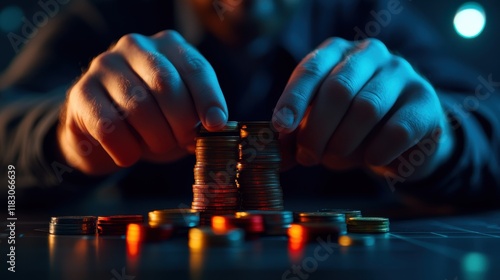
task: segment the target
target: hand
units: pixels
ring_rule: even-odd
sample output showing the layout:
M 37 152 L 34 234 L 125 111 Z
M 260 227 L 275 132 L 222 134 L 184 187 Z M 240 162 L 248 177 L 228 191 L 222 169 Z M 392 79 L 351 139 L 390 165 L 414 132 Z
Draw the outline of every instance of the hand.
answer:
M 286 146 L 292 143 L 290 152 L 297 162 L 306 166 L 322 164 L 332 169 L 344 169 L 356 167 L 367 167 L 378 173 L 397 172 L 398 164 L 397 158 L 418 148 L 417 144 L 427 138 L 432 138 L 438 148 L 428 156 L 411 178 L 421 178 L 430 174 L 451 155 L 453 144 L 453 137 L 446 137 L 447 141 L 442 140 L 443 135 L 452 136 L 435 90 L 424 78 L 419 75 L 405 59 L 390 53 L 383 43 L 375 39 L 371 39 L 360 42 L 351 42 L 338 38 L 327 40 L 302 60 L 296 68 L 276 106 L 273 118 L 273 124 L 281 133 Z
M 227 106 L 213 69 L 204 57 L 175 31 L 163 31 L 151 37 L 134 34 L 125 35 L 112 48 L 93 59 L 88 70 L 69 91 L 61 115 L 61 119 L 58 129 L 58 144 L 63 157 L 69 164 L 88 174 L 106 174 L 119 168 L 129 166 L 142 159 L 151 161 L 166 162 L 175 160 L 194 150 L 195 128 L 200 121 L 208 130 L 216 130 L 224 127 L 228 117 Z

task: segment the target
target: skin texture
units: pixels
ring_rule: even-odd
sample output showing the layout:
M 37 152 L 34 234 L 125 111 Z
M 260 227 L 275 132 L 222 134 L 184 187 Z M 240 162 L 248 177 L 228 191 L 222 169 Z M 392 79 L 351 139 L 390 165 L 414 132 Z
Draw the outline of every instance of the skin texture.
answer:
M 350 42 L 340 38 L 330 38 L 305 57 L 295 69 L 275 109 L 273 124 L 282 134 L 288 150 L 299 164 L 307 166 L 322 164 L 329 168 L 339 170 L 357 167 L 367 167 L 377 173 L 394 172 L 397 167 L 395 160 L 404 153 L 410 153 L 423 139 L 430 139 L 439 145 L 436 151 L 425 159 L 425 162 L 414 175 L 413 179 L 427 176 L 448 158 L 452 152 L 454 139 L 436 93 L 432 86 L 414 70 L 406 60 L 390 53 L 383 43 L 375 39 L 371 39 L 360 42 Z
M 129 166 L 141 159 L 159 162 L 168 162 L 176 160 L 187 154 L 188 150 L 193 150 L 194 144 L 195 128 L 200 121 L 207 129 L 216 130 L 224 126 L 228 117 L 227 107 L 212 67 L 198 51 L 190 45 L 175 31 L 163 31 L 151 37 L 134 34 L 125 35 L 115 45 L 92 61 L 88 70 L 69 91 L 58 130 L 59 146 L 65 159 L 72 165 L 89 174 L 106 174 L 119 168 Z M 84 145 L 90 141 L 94 145 Z
M 398 157 L 410 153 L 419 142 L 429 137 L 438 142 L 437 150 L 425 159 L 411 179 L 419 179 L 427 176 L 448 159 L 453 151 L 454 141 L 436 92 L 432 86 L 414 70 L 406 60 L 390 53 L 383 43 L 374 39 L 354 43 L 340 38 L 329 38 L 304 58 L 294 71 L 276 106 L 272 122 L 279 132 L 289 167 L 297 163 L 306 166 L 322 164 L 330 169 L 339 170 L 361 166 L 381 175 L 396 170 Z M 63 158 L 71 165 L 88 174 L 106 174 L 139 161 L 169 162 L 177 160 L 194 150 L 195 126 L 200 122 L 209 130 L 215 131 L 225 125 L 229 113 L 214 71 L 207 60 L 176 32 L 167 30 L 149 37 L 137 34 L 126 35 L 107 51 L 95 58 L 89 68 L 69 91 L 61 116 L 58 132 L 59 147 Z M 191 0 L 190 4 L 203 25 L 222 41 L 235 46 L 244 46 L 259 36 L 271 36 L 277 33 L 295 9 L 300 6 L 300 0 L 242 1 L 221 21 L 209 0 Z M 254 26 L 253 32 L 244 32 Z

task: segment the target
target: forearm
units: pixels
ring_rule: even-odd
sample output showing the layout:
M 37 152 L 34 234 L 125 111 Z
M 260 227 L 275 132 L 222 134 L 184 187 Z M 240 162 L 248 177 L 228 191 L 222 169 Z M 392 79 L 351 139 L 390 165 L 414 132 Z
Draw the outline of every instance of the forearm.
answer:
M 493 85 L 485 87 L 480 80 L 476 92 L 472 93 L 441 93 L 440 98 L 448 117 L 449 123 L 455 138 L 454 152 L 450 158 L 425 180 L 400 186 L 399 191 L 414 194 L 428 200 L 443 201 L 465 206 L 474 205 L 491 205 L 500 198 L 500 97 Z
M 61 168 L 62 163 L 55 161 L 56 157 L 47 153 L 47 151 L 52 151 L 55 143 L 54 133 L 59 114 L 59 107 L 64 98 L 64 89 L 61 88 L 44 95 L 26 92 L 19 90 L 11 89 L 1 92 L 0 99 L 0 133 L 3 135 L 0 150 L 2 166 L 11 164 L 16 166 L 18 188 L 23 188 L 31 186 L 52 186 L 59 183 L 60 177 L 56 171 Z

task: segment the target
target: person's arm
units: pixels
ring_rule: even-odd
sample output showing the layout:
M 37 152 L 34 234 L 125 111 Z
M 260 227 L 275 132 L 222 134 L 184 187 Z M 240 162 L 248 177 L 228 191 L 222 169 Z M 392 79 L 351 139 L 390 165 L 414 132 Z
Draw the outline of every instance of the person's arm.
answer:
M 10 138 L 15 135 L 29 136 L 29 132 L 45 127 L 37 138 L 33 139 L 35 148 L 16 146 L 11 157 L 5 157 L 6 162 L 25 160 L 26 165 L 20 168 L 19 176 L 36 179 L 40 176 L 55 177 L 49 172 L 31 172 L 32 168 L 53 169 L 59 182 L 67 182 L 66 178 L 60 178 L 62 168 L 64 173 L 78 173 L 77 169 L 88 176 L 104 176 L 133 165 L 139 161 L 170 162 L 185 156 L 194 146 L 196 127 L 201 122 L 208 130 L 215 130 L 225 125 L 228 115 L 225 101 L 214 71 L 206 59 L 176 31 L 169 30 L 173 16 L 173 10 L 157 9 L 157 6 L 170 7 L 172 2 L 137 3 L 133 1 L 119 1 L 121 11 L 111 8 L 111 14 L 119 17 L 109 19 L 110 25 L 118 30 L 110 34 L 112 39 L 118 36 L 119 40 L 108 48 L 100 50 L 89 66 L 73 85 L 64 89 L 67 93 L 62 105 L 59 91 L 55 93 L 57 102 L 42 109 L 40 100 L 47 100 L 48 94 L 42 94 L 23 111 L 15 102 L 24 98 L 24 91 L 19 90 L 22 79 L 14 79 L 8 88 L 15 100 L 3 99 L 4 106 L 11 106 L 22 122 L 29 116 L 28 111 L 36 111 L 34 118 L 48 121 L 19 125 L 8 112 L 2 116 L 6 121 L 6 135 Z M 47 36 L 31 44 L 48 51 L 49 62 L 43 61 L 42 66 L 67 61 L 54 54 L 50 46 L 59 47 L 72 43 L 71 36 L 84 36 L 88 43 L 81 45 L 82 50 L 94 42 L 100 47 L 99 32 L 95 32 L 94 23 L 76 33 L 68 32 L 61 38 L 56 36 L 66 29 L 75 31 L 67 25 L 72 21 L 59 23 L 53 38 Z M 40 186 L 51 185 L 53 180 L 45 178 L 34 184 Z M 36 85 L 38 75 L 27 80 L 30 86 Z M 79 59 L 85 59 L 76 49 L 69 54 L 80 54 Z M 147 37 L 154 29 L 163 30 Z M 60 73 L 60 67 L 50 73 Z M 75 65 L 73 56 L 69 65 Z M 54 82 L 45 87 L 54 88 Z M 95 2 L 108 4 L 108 0 Z M 145 21 L 140 21 L 141 15 L 145 17 Z M 22 53 L 18 60 L 24 60 Z M 84 0 L 75 3 L 88 3 Z M 39 76 L 46 73 L 38 71 Z M 31 58 L 24 61 L 35 61 Z M 44 92 L 43 84 L 40 92 Z
M 293 72 L 275 108 L 273 122 L 285 142 L 294 143 L 288 152 L 293 155 L 298 163 L 305 166 L 322 165 L 335 171 L 360 168 L 376 175 L 376 179 L 400 193 L 410 194 L 441 203 L 452 202 L 460 204 L 480 203 L 490 198 L 498 199 L 500 192 L 499 175 L 499 129 L 498 94 L 492 92 L 485 101 L 475 103 L 474 113 L 467 117 L 459 113 L 451 113 L 468 98 L 476 97 L 477 74 L 447 57 L 446 52 L 431 28 L 413 12 L 407 1 L 387 0 L 359 0 L 355 1 L 310 2 L 314 14 L 310 32 L 314 42 L 324 41 L 302 59 Z M 483 144 L 475 146 L 473 139 Z M 456 127 L 456 120 L 463 125 Z
M 399 171 L 391 177 L 386 177 L 398 191 L 420 196 L 424 199 L 445 202 L 453 202 L 465 205 L 470 204 L 493 204 L 500 196 L 500 77 L 481 76 L 463 64 L 447 55 L 449 49 L 432 28 L 404 1 L 383 0 L 370 7 L 369 1 L 360 1 L 366 14 L 366 19 L 355 24 L 358 28 L 353 35 L 359 34 L 359 30 L 365 31 L 370 22 L 377 21 L 372 14 L 377 13 L 382 17 L 389 14 L 390 18 L 375 36 L 384 42 L 389 49 L 399 54 L 410 62 L 415 69 L 433 85 L 439 97 L 441 104 L 448 116 L 450 127 L 456 140 L 453 156 L 429 177 L 417 182 L 407 182 L 406 176 L 410 175 L 412 168 L 418 169 L 417 157 L 412 161 L 396 161 Z M 427 147 L 421 146 L 414 153 L 415 158 L 421 152 L 426 156 L 431 153 L 435 143 L 429 142 Z M 401 5 L 393 6 L 395 2 Z
M 38 30 L 36 36 L 27 43 L 0 77 L 0 132 L 1 136 L 0 155 L 1 166 L 13 165 L 16 169 L 17 177 L 16 183 L 19 191 L 32 187 L 44 187 L 61 185 L 70 173 L 74 176 L 76 172 L 57 156 L 55 142 L 55 129 L 58 121 L 61 105 L 64 100 L 67 90 L 73 81 L 81 72 L 80 67 L 87 64 L 89 59 L 105 45 L 104 35 L 82 16 L 94 8 L 85 1 L 80 1 L 70 6 L 62 7 L 58 15 L 51 19 L 46 26 Z

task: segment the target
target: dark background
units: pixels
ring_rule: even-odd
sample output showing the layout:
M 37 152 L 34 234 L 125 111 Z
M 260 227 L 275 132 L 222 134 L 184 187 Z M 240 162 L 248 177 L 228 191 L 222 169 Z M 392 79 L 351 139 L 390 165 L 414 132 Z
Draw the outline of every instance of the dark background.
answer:
M 499 55 L 500 39 L 499 34 L 500 28 L 500 1 L 486 1 L 488 0 L 476 1 L 484 7 L 487 18 L 486 26 L 482 34 L 474 39 L 465 39 L 459 36 L 455 31 L 453 25 L 453 18 L 459 6 L 468 1 L 466 0 L 401 0 L 402 5 L 411 5 L 423 15 L 436 29 L 441 34 L 443 41 L 447 43 L 448 52 L 461 61 L 475 68 L 482 76 L 486 78 L 491 74 L 494 81 L 500 81 L 500 59 Z M 0 12 L 6 7 L 10 5 L 16 5 L 22 8 L 25 17 L 31 19 L 35 13 L 41 10 L 37 0 L 0 0 Z M 8 33 L 0 29 L 0 71 L 3 71 L 9 62 L 16 53 L 7 36 Z M 19 29 L 12 32 L 21 34 Z

